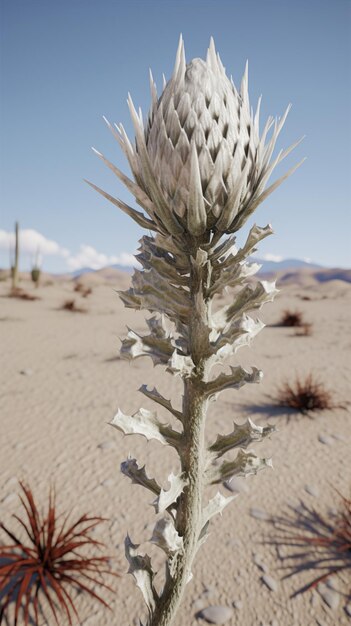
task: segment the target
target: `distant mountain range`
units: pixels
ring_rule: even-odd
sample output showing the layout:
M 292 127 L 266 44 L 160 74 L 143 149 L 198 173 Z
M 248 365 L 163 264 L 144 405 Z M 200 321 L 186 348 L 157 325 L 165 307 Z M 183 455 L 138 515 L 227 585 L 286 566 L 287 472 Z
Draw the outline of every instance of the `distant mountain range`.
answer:
M 259 271 L 260 274 L 267 274 L 276 273 L 288 270 L 309 269 L 313 270 L 322 269 L 321 265 L 311 263 L 298 259 L 285 259 L 281 261 L 269 261 L 252 257 L 249 261 L 263 265 Z M 83 267 L 69 274 L 74 278 L 76 278 L 87 273 L 91 273 L 98 271 L 88 267 Z M 107 267 L 110 269 L 116 269 L 131 274 L 134 270 L 133 266 L 127 266 L 116 264 Z
M 284 259 L 281 261 L 272 261 L 256 258 L 251 257 L 250 261 L 258 263 L 262 266 L 258 273 L 275 273 L 288 270 L 311 269 L 309 270 L 322 269 L 322 266 L 317 264 L 311 263 L 298 259 L 293 258 L 289 259 Z
M 303 284 L 310 281 L 320 283 L 335 280 L 351 283 L 351 269 L 335 268 L 328 268 L 323 266 L 298 259 L 285 259 L 281 261 L 270 261 L 252 257 L 249 260 L 262 266 L 258 273 L 262 278 L 271 279 L 277 279 L 279 283 L 286 283 Z M 74 279 L 90 274 L 97 277 L 102 275 L 108 280 L 114 280 L 114 271 L 123 273 L 126 278 L 131 275 L 134 269 L 132 266 L 124 266 L 119 264 L 115 264 L 98 270 L 86 267 L 65 275 Z
M 100 270 L 96 270 L 88 267 L 84 267 L 69 273 L 69 275 L 73 278 L 78 278 L 83 275 L 89 273 L 93 273 Z M 133 272 L 134 268 L 133 266 L 126 266 L 118 264 L 113 264 L 115 265 L 107 266 L 108 269 L 114 269 L 126 272 L 126 273 L 130 274 Z M 102 268 L 100 269 L 104 269 L 106 268 Z

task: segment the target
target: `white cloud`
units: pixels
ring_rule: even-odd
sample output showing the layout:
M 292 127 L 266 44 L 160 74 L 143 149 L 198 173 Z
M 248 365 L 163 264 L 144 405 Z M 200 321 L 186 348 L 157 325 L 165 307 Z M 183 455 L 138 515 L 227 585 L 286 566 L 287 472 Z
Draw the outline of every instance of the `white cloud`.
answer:
M 96 250 L 92 246 L 81 244 L 78 254 L 67 257 L 67 264 L 70 270 L 76 270 L 87 267 L 97 270 L 110 265 L 119 264 L 125 266 L 136 266 L 138 263 L 132 254 L 124 252 L 117 256 L 113 255 L 109 256 Z
M 256 253 L 252 255 L 252 256 L 259 259 L 260 260 L 265 261 L 280 262 L 285 259 L 282 256 L 269 253 Z
M 26 254 L 35 255 L 39 252 L 41 256 L 50 255 L 60 256 L 66 259 L 69 255 L 69 251 L 61 246 L 56 242 L 48 239 L 36 230 L 30 229 L 21 229 L 19 232 L 19 240 L 20 252 Z M 13 252 L 15 245 L 15 236 L 14 232 L 8 232 L 0 229 L 0 250 L 9 251 Z
M 45 256 L 58 257 L 63 259 L 68 269 L 74 271 L 84 267 L 88 267 L 95 270 L 100 269 L 106 266 L 117 264 L 124 266 L 139 266 L 139 265 L 132 253 L 123 252 L 118 255 L 108 255 L 97 251 L 93 246 L 82 244 L 75 255 L 55 241 L 49 239 L 37 231 L 32 229 L 20 229 L 19 234 L 20 255 L 28 255 L 34 260 L 39 252 L 39 264 Z M 0 230 L 0 252 L 9 253 L 13 257 L 15 245 L 15 236 L 14 232 L 8 232 L 4 230 Z

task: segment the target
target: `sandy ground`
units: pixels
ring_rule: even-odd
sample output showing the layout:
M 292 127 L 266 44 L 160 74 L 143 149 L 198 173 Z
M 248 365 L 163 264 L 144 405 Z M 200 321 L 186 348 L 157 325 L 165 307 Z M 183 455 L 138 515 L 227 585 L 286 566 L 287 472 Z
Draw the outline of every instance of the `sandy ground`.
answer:
M 74 294 L 72 281 L 56 282 L 34 290 L 28 282 L 22 285 L 42 299 L 32 302 L 8 298 L 9 283 L 0 282 L 1 377 L 0 382 L 1 418 L 0 457 L 0 515 L 5 524 L 12 525 L 11 515 L 20 511 L 17 479 L 27 480 L 41 505 L 46 503 L 50 482 L 56 485 L 59 508 L 76 516 L 85 512 L 110 518 L 98 537 L 105 541 L 121 578 L 114 580 L 115 594 L 104 593 L 112 612 L 80 594 L 76 601 L 83 626 L 134 626 L 145 614 L 142 598 L 127 570 L 124 554 L 124 540 L 127 530 L 135 544 L 151 537 L 155 514 L 149 494 L 120 474 L 119 465 L 130 453 L 166 488 L 168 474 L 177 470 L 177 460 L 172 450 L 137 436 L 125 438 L 108 424 L 119 406 L 125 412 L 134 412 L 141 406 L 154 410 L 153 404 L 136 391 L 144 383 L 155 387 L 179 407 L 181 394 L 180 381 L 145 359 L 138 359 L 131 364 L 119 359 L 119 337 L 124 337 L 127 325 L 140 332 L 145 329 L 144 314 L 125 309 L 113 289 L 126 288 L 130 277 L 119 275 L 118 281 L 95 278 L 91 295 L 84 299 Z M 231 431 L 233 419 L 239 422 L 250 416 L 257 424 L 274 423 L 279 432 L 254 449 L 262 455 L 273 457 L 274 467 L 246 480 L 243 493 L 212 524 L 210 537 L 201 549 L 175 626 L 192 626 L 206 624 L 197 614 L 203 608 L 214 604 L 232 608 L 227 626 L 275 626 L 346 625 L 349 619 L 346 608 L 350 580 L 333 578 L 328 587 L 291 597 L 313 574 L 304 572 L 283 581 L 282 558 L 285 549 L 270 542 L 276 532 L 273 524 L 265 518 L 278 516 L 304 502 L 326 515 L 339 503 L 334 487 L 347 496 L 350 492 L 350 386 L 351 375 L 349 322 L 351 285 L 341 281 L 301 284 L 286 286 L 274 303 L 265 306 L 259 314 L 267 326 L 249 348 L 237 352 L 240 364 L 257 366 L 265 372 L 261 385 L 247 385 L 238 392 L 224 392 L 211 410 L 208 420 L 208 438 Z M 273 399 L 278 384 L 312 372 L 333 392 L 335 401 L 348 407 L 328 410 L 309 420 L 275 407 Z M 297 337 L 294 329 L 273 326 L 286 308 L 302 311 L 307 322 L 313 323 L 311 336 Z M 73 297 L 88 310 L 85 314 L 59 310 L 63 302 Z M 150 551 L 160 563 L 158 551 L 154 546 Z M 52 617 L 41 623 L 54 626 Z

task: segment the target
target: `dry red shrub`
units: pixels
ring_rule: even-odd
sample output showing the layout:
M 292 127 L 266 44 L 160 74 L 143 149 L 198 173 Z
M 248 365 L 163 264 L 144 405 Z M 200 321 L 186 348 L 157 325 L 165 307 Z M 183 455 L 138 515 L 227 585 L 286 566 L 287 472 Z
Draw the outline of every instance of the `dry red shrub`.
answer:
M 20 288 L 15 288 L 10 290 L 9 297 L 25 300 L 30 301 L 32 301 L 39 300 L 40 298 L 39 297 L 27 292 Z
M 77 305 L 74 299 L 69 299 L 71 300 L 67 300 L 62 304 L 61 308 L 62 310 L 66 310 L 72 312 L 86 313 L 88 311 L 87 310 L 81 307 L 77 306 Z
M 285 310 L 283 313 L 281 320 L 279 323 L 279 326 L 292 327 L 300 327 L 304 326 L 305 322 L 303 320 L 303 316 L 302 312 L 298 311 L 293 312 L 289 310 Z
M 324 388 L 323 384 L 319 381 L 315 381 L 311 373 L 303 380 L 297 377 L 293 386 L 286 381 L 278 391 L 277 403 L 281 406 L 289 407 L 298 411 L 303 414 L 309 414 L 309 412 L 318 411 L 335 408 L 337 407 L 332 401 L 332 394 Z
M 302 502 L 297 510 L 293 509 L 291 513 L 273 520 L 277 534 L 270 543 L 286 547 L 287 552 L 283 559 L 287 564 L 282 568 L 289 570 L 285 578 L 295 575 L 302 571 L 313 571 L 313 579 L 293 595 L 306 591 L 314 587 L 319 583 L 325 581 L 331 576 L 347 570 L 351 572 L 351 500 L 339 494 L 341 498 L 340 506 L 337 512 L 331 513 L 327 516 L 321 514 L 313 507 Z
M 41 595 L 45 596 L 56 624 L 60 624 L 58 611 L 65 613 L 71 625 L 73 614 L 80 620 L 70 592 L 73 588 L 85 592 L 107 607 L 105 600 L 94 590 L 93 586 L 100 586 L 112 591 L 103 581 L 104 574 L 116 575 L 109 570 L 109 556 L 85 556 L 86 548 L 100 549 L 104 544 L 91 538 L 91 531 L 105 519 L 98 517 L 83 515 L 73 523 L 69 523 L 67 515 L 59 525 L 55 502 L 55 494 L 50 490 L 47 514 L 42 516 L 38 510 L 30 488 L 20 482 L 23 493 L 20 497 L 25 513 L 24 520 L 17 515 L 13 516 L 25 532 L 25 540 L 21 539 L 1 522 L 0 527 L 11 541 L 10 545 L 0 545 L 0 596 L 1 600 L 0 621 L 5 617 L 10 620 L 11 605 L 15 606 L 12 612 L 14 626 L 20 623 L 26 626 L 30 623 L 39 624 L 39 615 L 42 611 L 40 600 Z

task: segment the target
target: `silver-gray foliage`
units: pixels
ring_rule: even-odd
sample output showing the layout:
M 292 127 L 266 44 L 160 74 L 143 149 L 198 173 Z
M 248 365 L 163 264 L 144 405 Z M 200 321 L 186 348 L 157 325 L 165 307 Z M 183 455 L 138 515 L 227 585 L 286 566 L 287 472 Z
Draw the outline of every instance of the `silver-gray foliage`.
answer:
M 272 233 L 270 225 L 263 228 L 253 225 L 242 248 L 235 246 L 235 235 L 257 207 L 297 166 L 267 188 L 268 181 L 274 169 L 297 144 L 273 157 L 274 147 L 289 110 L 278 120 L 268 119 L 261 135 L 259 131 L 259 101 L 255 115 L 249 105 L 247 66 L 239 92 L 227 76 L 211 39 L 206 61 L 195 59 L 187 65 L 181 37 L 172 78 L 165 84 L 160 98 L 150 74 L 152 105 L 145 125 L 141 111 L 137 112 L 130 97 L 128 101 L 135 132 L 135 141 L 130 141 L 122 125 L 109 127 L 127 157 L 135 180 L 131 180 L 101 154 L 97 153 L 134 196 L 142 211 L 137 210 L 92 185 L 99 192 L 151 233 L 142 237 L 137 258 L 143 268 L 134 272 L 131 289 L 119 293 L 126 307 L 149 310 L 153 315 L 147 320 L 149 334 L 143 336 L 130 329 L 122 344 L 121 355 L 130 360 L 145 355 L 182 379 L 184 390 L 181 408 L 176 408 L 154 388 L 150 390 L 144 385 L 140 390 L 145 396 L 169 411 L 174 425 L 162 423 L 154 412 L 141 408 L 133 415 L 125 415 L 120 409 L 110 423 L 126 435 L 138 434 L 175 448 L 180 458 L 181 471 L 177 476 L 169 474 L 169 489 L 163 490 L 132 457 L 122 463 L 121 470 L 132 482 L 143 486 L 157 496 L 153 503 L 158 517 L 151 540 L 166 553 L 165 582 L 162 590 L 157 593 L 153 580 L 155 575 L 149 556 L 139 554 L 138 547 L 127 537 L 126 552 L 131 572 L 142 592 L 149 611 L 148 626 L 168 626 L 172 623 L 186 585 L 191 578 L 191 567 L 198 548 L 205 541 L 210 519 L 232 501 L 233 497 L 225 498 L 220 492 L 207 502 L 204 495 L 205 485 L 220 484 L 234 476 L 247 476 L 271 465 L 271 460 L 257 457 L 249 447 L 260 442 L 274 431 L 273 426 L 259 427 L 249 420 L 205 446 L 205 421 L 209 401 L 215 400 L 221 391 L 260 381 L 263 373 L 253 367 L 249 372 L 238 364 L 214 376 L 212 367 L 225 364 L 263 328 L 262 322 L 248 314 L 273 299 L 276 292 L 274 283 L 251 280 L 259 266 L 247 261 L 260 241 Z M 211 310 L 214 299 L 230 288 L 232 301 L 215 312 Z M 234 458 L 221 458 L 234 451 Z

